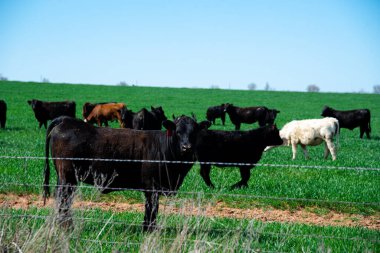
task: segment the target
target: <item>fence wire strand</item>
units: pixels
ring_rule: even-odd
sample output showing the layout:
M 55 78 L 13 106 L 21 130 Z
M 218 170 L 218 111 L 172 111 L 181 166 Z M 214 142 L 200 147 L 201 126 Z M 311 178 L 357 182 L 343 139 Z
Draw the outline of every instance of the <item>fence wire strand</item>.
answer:
M 121 162 L 130 163 L 147 163 L 180 164 L 201 164 L 221 166 L 229 166 L 233 167 L 246 166 L 273 167 L 286 168 L 316 169 L 337 170 L 343 170 L 366 171 L 380 171 L 380 168 L 362 167 L 354 167 L 336 166 L 332 166 L 324 165 L 326 166 L 314 165 L 308 165 L 286 164 L 274 164 L 252 163 L 219 162 L 215 162 L 209 161 L 210 162 L 190 161 L 181 161 L 159 160 L 151 160 L 129 159 L 121 159 L 99 158 L 92 158 L 62 157 L 48 158 L 44 157 L 32 156 L 0 156 L 0 160 L 1 159 L 40 160 L 68 160 L 73 161 L 108 162 L 112 162 L 123 163 Z

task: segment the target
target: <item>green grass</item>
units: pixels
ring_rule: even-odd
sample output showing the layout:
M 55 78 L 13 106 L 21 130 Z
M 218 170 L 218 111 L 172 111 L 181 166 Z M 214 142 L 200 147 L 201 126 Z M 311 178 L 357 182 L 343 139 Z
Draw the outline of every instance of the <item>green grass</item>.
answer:
M 50 101 L 73 100 L 77 102 L 77 117 L 81 117 L 81 107 L 86 102 L 118 101 L 126 103 L 129 109 L 136 111 L 144 107 L 162 105 L 167 116 L 195 113 L 199 121 L 204 119 L 207 107 L 227 102 L 240 106 L 264 105 L 281 111 L 276 121 L 279 127 L 294 119 L 319 118 L 323 106 L 328 105 L 336 109 L 370 108 L 372 116 L 372 140 L 359 139 L 359 130 L 350 131 L 342 128 L 339 140 L 338 159 L 334 161 L 323 159 L 323 145 L 308 148 L 311 159 L 306 161 L 300 148 L 296 160 L 291 161 L 291 150 L 288 146 L 275 149 L 263 154 L 260 164 L 267 164 L 380 168 L 380 104 L 379 95 L 370 94 L 305 93 L 299 92 L 243 91 L 211 89 L 186 89 L 81 85 L 10 82 L 1 81 L 0 86 L 0 99 L 4 99 L 8 106 L 8 116 L 6 130 L 0 130 L 0 156 L 44 157 L 45 129 L 38 129 L 38 124 L 30 107 L 26 101 L 33 98 Z M 245 208 L 256 207 L 272 207 L 284 209 L 312 208 L 319 212 L 331 210 L 348 213 L 359 213 L 365 215 L 379 215 L 380 207 L 380 171 L 303 168 L 288 168 L 280 166 L 258 166 L 252 170 L 248 188 L 230 191 L 228 187 L 240 179 L 238 168 L 213 168 L 210 176 L 217 189 L 208 189 L 199 174 L 199 166 L 195 165 L 185 180 L 178 195 L 178 199 L 191 199 L 196 192 L 214 195 L 215 201 L 224 201 L 229 206 Z M 28 193 L 41 194 L 44 159 L 0 159 L 0 193 Z M 290 238 L 274 240 L 273 236 L 262 236 L 251 241 L 250 247 L 273 251 L 301 251 L 301 245 L 313 252 L 331 247 L 343 252 L 363 251 L 368 244 L 359 242 L 349 243 L 331 239 Z M 331 228 L 331 230 L 310 226 L 300 225 L 295 230 L 305 234 L 311 232 L 321 236 L 347 234 L 357 236 L 361 234 L 360 229 L 346 228 Z M 102 196 L 99 201 L 113 200 L 143 202 L 142 194 L 134 191 L 125 191 Z M 248 220 L 239 221 L 231 219 L 224 221 L 208 219 L 206 227 L 221 224 L 230 230 L 239 227 Z M 95 232 L 99 232 L 99 225 L 84 224 L 80 233 L 89 234 L 83 238 L 96 238 Z M 129 215 L 140 225 L 142 218 L 141 214 L 131 214 L 118 214 L 120 219 L 129 224 Z M 234 128 L 227 115 L 225 128 L 221 124 L 219 119 L 211 129 L 233 130 Z M 137 244 L 148 238 L 133 229 Z M 84 190 L 84 199 L 93 197 L 94 190 Z M 169 234 L 164 233 L 160 237 L 172 239 L 177 237 L 177 233 Z M 244 240 L 253 236 L 245 233 L 238 245 L 247 245 Z M 256 128 L 258 124 L 250 125 L 242 125 L 242 130 Z M 125 230 L 121 236 L 111 240 L 127 240 Z M 80 252 L 85 242 L 74 242 Z M 199 237 L 213 241 L 214 237 L 203 234 Z M 111 245 L 101 245 L 107 249 L 119 249 Z M 216 245 L 226 239 L 222 237 L 215 240 Z M 36 230 L 44 224 L 31 221 L 36 223 Z M 49 182 L 55 183 L 54 174 Z M 112 123 L 111 127 L 118 127 L 117 123 Z M 43 210 L 35 210 L 31 213 L 43 212 Z M 114 227 L 116 232 L 124 229 Z M 375 237 L 379 238 L 379 234 L 375 231 Z M 270 198 L 260 198 L 256 196 L 265 196 Z M 104 215 L 99 211 L 96 216 Z M 379 251 L 377 242 L 375 251 Z M 275 241 L 273 246 L 268 241 Z M 93 232 L 91 226 L 96 226 Z M 267 224 L 259 226 L 272 226 Z M 128 251 L 125 247 L 120 249 Z
M 72 229 L 66 230 L 60 229 L 55 225 L 54 216 L 50 209 L 32 209 L 27 211 L 10 209 L 3 209 L 1 215 L 8 218 L 0 220 L 0 224 L 3 233 L 1 244 L 3 249 L 14 250 L 18 247 L 24 252 L 63 251 L 84 252 L 113 252 L 117 251 L 128 252 L 188 252 L 192 251 L 203 252 L 249 252 L 253 251 L 290 252 L 374 252 L 380 251 L 379 231 L 360 228 L 324 227 L 297 224 L 265 223 L 258 221 L 223 218 L 185 217 L 181 215 L 161 215 L 159 219 L 160 229 L 151 234 L 142 233 L 140 223 L 143 214 L 131 212 L 117 213 L 95 209 L 84 211 L 75 211 L 73 215 L 76 226 Z

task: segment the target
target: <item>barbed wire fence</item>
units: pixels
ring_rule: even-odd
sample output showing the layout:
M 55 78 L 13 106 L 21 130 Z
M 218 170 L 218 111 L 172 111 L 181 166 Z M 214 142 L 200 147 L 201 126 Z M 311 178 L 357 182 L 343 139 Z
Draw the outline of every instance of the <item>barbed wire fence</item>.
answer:
M 362 171 L 367 171 L 373 173 L 375 177 L 378 177 L 379 168 L 356 167 L 334 166 L 301 165 L 289 164 L 266 164 L 260 163 L 256 164 L 244 163 L 234 163 L 179 161 L 136 160 L 126 159 L 77 158 L 76 158 L 47 158 L 50 160 L 66 160 L 95 162 L 152 163 L 158 163 L 162 164 L 167 163 L 175 164 L 178 163 L 219 165 L 235 167 L 236 166 L 251 166 L 264 167 L 285 168 L 296 169 L 329 170 Z M 219 192 L 180 191 L 180 194 L 196 196 L 198 198 L 210 199 L 212 197 L 224 197 L 241 198 L 260 199 L 282 201 L 289 201 L 315 203 L 321 203 L 356 206 L 363 206 L 379 208 L 380 202 L 347 201 L 309 198 L 300 198 L 256 195 L 248 194 L 242 194 Z M 293 237 L 312 238 L 322 240 L 329 239 L 347 241 L 359 241 L 364 239 L 361 237 L 353 237 L 331 236 L 315 234 L 299 234 L 285 233 L 261 232 L 262 235 L 268 235 L 278 237 Z M 122 225 L 130 227 L 141 227 L 141 224 L 135 223 L 127 223 L 121 220 L 113 219 L 102 219 L 90 217 L 74 217 L 74 219 L 80 222 L 118 225 Z M 51 216 L 47 215 L 17 214 L 4 212 L 0 213 L 0 217 L 8 219 L 39 219 L 46 220 Z M 27 162 L 31 160 L 45 160 L 47 157 L 25 156 L 0 156 L 0 160 L 16 160 L 23 161 L 23 169 L 27 170 L 28 165 Z M 43 184 L 19 182 L 1 182 L 0 189 L 9 186 L 19 186 L 27 188 L 38 188 L 42 189 Z M 84 242 L 111 244 L 126 244 L 122 241 L 112 241 L 96 239 L 84 239 L 79 239 Z M 224 233 L 233 233 L 242 232 L 241 230 L 228 228 L 222 229 L 216 227 L 204 232 L 216 231 Z M 146 189 L 116 188 L 107 187 L 111 190 L 151 191 Z M 380 239 L 375 237 L 367 240 L 375 245 L 379 245 Z M 76 188 L 81 189 L 94 189 L 94 186 L 84 185 L 77 185 Z M 175 229 L 175 227 L 163 225 L 160 229 Z M 175 193 L 170 191 L 162 192 L 166 194 Z M 58 184 L 51 184 L 50 187 L 56 187 Z M 93 210 L 89 209 L 82 209 L 87 212 Z

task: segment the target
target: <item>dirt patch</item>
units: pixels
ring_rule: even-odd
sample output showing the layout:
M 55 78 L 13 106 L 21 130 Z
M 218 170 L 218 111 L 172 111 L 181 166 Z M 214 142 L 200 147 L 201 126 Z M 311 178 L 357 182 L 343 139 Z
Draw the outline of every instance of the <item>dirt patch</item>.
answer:
M 194 204 L 188 201 L 184 201 L 180 200 L 179 203 L 164 201 L 160 204 L 160 214 L 180 214 L 190 216 L 221 217 L 243 219 L 254 219 L 266 222 L 273 222 L 296 223 L 309 224 L 321 226 L 336 226 L 359 227 L 364 227 L 369 229 L 380 230 L 380 215 L 366 216 L 355 214 L 348 214 L 331 211 L 323 214 L 317 214 L 314 212 L 303 209 L 292 211 L 286 210 L 254 208 L 250 209 L 243 209 L 227 207 L 225 203 L 221 201 L 217 202 L 212 205 L 204 205 Z M 80 209 L 91 209 L 98 208 L 104 210 L 118 212 L 133 211 L 144 212 L 144 203 L 131 204 L 124 202 L 103 202 L 81 201 L 74 201 L 73 208 Z M 44 207 L 42 197 L 34 195 L 22 195 L 9 194 L 5 195 L 0 195 L 0 206 L 18 209 L 27 209 L 33 207 Z M 54 199 L 49 198 L 45 207 L 54 207 Z

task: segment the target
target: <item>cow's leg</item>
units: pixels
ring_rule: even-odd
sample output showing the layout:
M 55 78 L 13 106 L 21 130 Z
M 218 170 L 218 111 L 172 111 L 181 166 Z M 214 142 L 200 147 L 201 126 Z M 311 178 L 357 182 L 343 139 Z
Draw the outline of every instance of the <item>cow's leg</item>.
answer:
M 153 231 L 156 227 L 156 219 L 158 211 L 159 205 L 159 196 L 158 192 L 148 191 L 149 192 L 145 192 L 145 199 L 146 197 L 145 204 L 145 212 L 143 226 L 143 230 L 146 231 Z
M 58 223 L 65 228 L 70 228 L 72 225 L 72 219 L 70 210 L 73 200 L 77 182 L 75 175 L 75 173 L 72 169 L 72 165 L 70 161 L 61 161 L 57 163 L 61 164 L 58 168 L 59 177 L 58 181 L 57 194 L 56 194 L 58 210 Z
M 364 138 L 363 137 L 365 131 L 365 128 L 362 126 L 360 126 L 360 138 Z
M 306 146 L 307 145 L 301 144 L 301 147 L 303 151 L 305 159 L 309 159 L 309 156 Z M 292 158 L 295 159 L 295 158 L 296 157 Z
M 325 143 L 324 158 L 325 159 L 327 159 L 330 153 L 327 143 L 326 141 Z
M 332 160 L 336 160 L 336 151 L 335 146 L 333 142 L 333 139 L 332 138 L 328 138 L 324 141 L 326 141 L 326 145 L 332 156 Z M 326 149 L 325 152 L 325 157 L 323 158 L 327 159 L 328 155 L 328 151 Z M 326 154 L 327 152 L 327 156 Z
M 100 119 L 98 117 L 96 120 L 98 127 L 101 127 L 102 125 L 102 123 Z
M 292 159 L 295 160 L 297 151 L 297 143 L 293 142 L 292 143 Z
M 222 115 L 221 118 L 222 124 L 224 127 L 225 123 L 225 115 Z
M 369 128 L 367 124 L 363 125 L 361 125 L 360 128 L 360 138 L 363 138 L 365 132 L 367 139 L 370 139 L 370 132 Z
M 240 130 L 241 124 L 242 123 L 236 123 L 235 126 L 235 130 Z
M 240 168 L 241 179 L 242 180 L 237 183 L 231 186 L 231 189 L 241 188 L 244 187 L 248 187 L 248 182 L 250 178 L 250 167 L 242 166 Z
M 200 167 L 200 173 L 203 179 L 207 186 L 209 186 L 211 188 L 215 188 L 212 182 L 211 181 L 210 176 L 211 164 L 201 164 Z
M 371 139 L 370 136 L 370 130 L 368 126 L 367 125 L 365 129 L 367 129 L 365 131 L 367 139 Z

